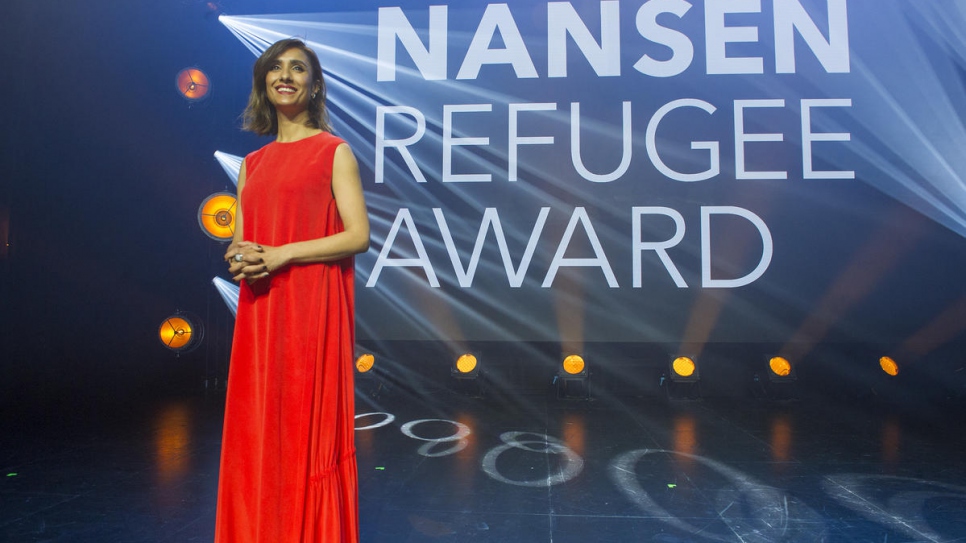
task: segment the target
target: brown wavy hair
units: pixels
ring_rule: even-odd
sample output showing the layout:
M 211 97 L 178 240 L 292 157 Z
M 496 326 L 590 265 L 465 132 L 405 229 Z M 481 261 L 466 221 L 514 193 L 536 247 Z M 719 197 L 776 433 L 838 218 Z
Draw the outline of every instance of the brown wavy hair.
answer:
M 326 108 L 326 87 L 321 66 L 317 55 L 299 39 L 292 38 L 281 40 L 270 46 L 256 61 L 253 68 L 253 82 L 248 104 L 242 115 L 242 128 L 260 135 L 275 135 L 278 131 L 277 114 L 275 108 L 267 98 L 266 76 L 276 60 L 286 51 L 293 48 L 301 50 L 309 60 L 312 71 L 312 83 L 320 89 L 309 102 L 308 107 L 309 118 L 306 125 L 329 132 L 331 131 Z

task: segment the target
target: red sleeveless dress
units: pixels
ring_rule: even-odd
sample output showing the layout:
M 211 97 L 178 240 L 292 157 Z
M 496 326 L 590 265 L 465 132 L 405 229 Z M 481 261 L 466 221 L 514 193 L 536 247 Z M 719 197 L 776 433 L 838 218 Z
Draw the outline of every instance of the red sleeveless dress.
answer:
M 216 543 L 353 543 L 358 541 L 358 490 L 354 438 L 353 348 L 354 344 L 354 272 L 352 257 L 337 262 L 290 266 L 250 286 L 242 281 L 233 340 L 222 445 L 216 528 Z M 327 236 L 344 230 L 330 186 L 335 149 L 344 141 L 326 132 L 294 142 L 274 142 L 246 156 L 246 180 L 242 197 L 243 239 L 271 246 Z

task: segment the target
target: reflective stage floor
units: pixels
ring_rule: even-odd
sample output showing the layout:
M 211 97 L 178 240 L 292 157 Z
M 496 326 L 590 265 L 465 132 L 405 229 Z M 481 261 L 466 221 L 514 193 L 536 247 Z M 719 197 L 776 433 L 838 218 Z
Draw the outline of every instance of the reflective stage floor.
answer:
M 363 542 L 372 543 L 431 542 L 561 542 L 714 541 L 759 542 L 784 541 L 882 542 L 966 540 L 966 472 L 961 425 L 947 425 L 941 413 L 929 418 L 903 416 L 848 402 L 806 399 L 786 404 L 734 399 L 670 402 L 657 398 L 558 399 L 552 395 L 467 397 L 440 389 L 418 395 L 390 390 L 377 397 L 357 396 L 357 438 Z M 22 406 L 2 413 L 0 443 L 0 540 L 7 542 L 208 542 L 213 536 L 223 395 L 197 395 L 177 398 L 135 399 L 111 403 L 64 400 L 57 406 Z

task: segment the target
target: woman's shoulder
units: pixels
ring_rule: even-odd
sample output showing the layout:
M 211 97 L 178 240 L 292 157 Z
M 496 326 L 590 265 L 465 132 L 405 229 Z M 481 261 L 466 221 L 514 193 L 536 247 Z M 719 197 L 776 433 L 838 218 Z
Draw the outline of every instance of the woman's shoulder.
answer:
M 250 168 L 259 161 L 260 158 L 265 154 L 266 150 L 270 148 L 274 142 L 270 142 L 258 149 L 250 152 L 245 156 L 244 161 L 247 167 Z
M 305 150 L 308 152 L 330 160 L 332 159 L 338 147 L 346 143 L 343 139 L 329 132 L 322 132 L 304 140 L 307 146 L 311 148 Z
M 312 138 L 316 138 L 319 145 L 329 147 L 329 146 L 336 147 L 341 144 L 346 143 L 343 139 L 329 132 L 324 131 Z

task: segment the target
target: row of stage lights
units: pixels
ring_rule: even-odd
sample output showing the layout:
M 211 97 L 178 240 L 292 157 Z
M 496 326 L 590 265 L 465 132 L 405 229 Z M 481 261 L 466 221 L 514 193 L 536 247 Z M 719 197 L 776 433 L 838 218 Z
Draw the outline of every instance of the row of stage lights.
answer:
M 178 355 L 194 351 L 201 343 L 204 336 L 204 329 L 200 319 L 188 312 L 178 311 L 164 319 L 158 329 L 158 339 L 164 347 Z M 199 208 L 198 215 L 199 225 L 206 234 L 213 239 L 220 241 L 231 240 L 234 228 L 234 209 L 237 201 L 232 193 L 220 192 L 211 195 L 204 200 Z M 197 67 L 188 67 L 179 71 L 175 78 L 175 85 L 179 94 L 189 103 L 197 103 L 209 98 L 211 89 L 211 82 L 207 74 Z
M 660 384 L 669 399 L 700 399 L 700 369 L 694 357 L 678 356 L 670 360 L 667 368 L 660 378 Z M 163 346 L 178 354 L 191 351 L 198 346 L 203 338 L 204 332 L 199 320 L 191 314 L 180 311 L 163 321 L 158 330 L 158 337 Z M 777 399 L 793 399 L 795 395 L 793 387 L 798 378 L 794 366 L 786 357 L 774 356 L 769 358 L 763 370 L 764 377 L 757 373 L 753 377 L 759 396 Z M 583 357 L 574 353 L 563 358 L 553 379 L 558 398 L 591 398 L 590 381 L 591 374 Z M 457 391 L 477 396 L 483 395 L 483 382 L 480 362 L 475 354 L 465 353 L 457 357 L 452 364 L 450 373 Z M 376 374 L 376 356 L 370 353 L 364 353 L 355 360 L 356 375 L 363 380 L 374 379 Z M 889 377 L 897 377 L 900 371 L 900 365 L 890 356 L 881 356 L 878 361 L 880 370 Z M 381 382 L 377 387 L 382 388 Z
M 210 195 L 200 204 L 197 215 L 199 225 L 204 233 L 210 238 L 220 242 L 230 241 L 234 235 L 236 199 L 235 195 L 227 192 L 217 192 Z M 187 353 L 197 348 L 203 338 L 203 328 L 199 319 L 189 313 L 179 310 L 163 320 L 158 332 L 159 338 L 164 346 L 177 354 Z
M 661 376 L 660 383 L 669 399 L 696 399 L 700 397 L 699 385 L 701 378 L 698 364 L 694 358 L 687 356 L 677 356 L 669 361 L 667 369 Z M 558 398 L 590 399 L 590 372 L 583 356 L 572 354 L 563 358 L 553 380 Z M 793 399 L 794 391 L 790 388 L 798 380 L 794 365 L 785 357 L 775 356 L 769 358 L 764 368 L 765 378 L 758 374 L 754 374 L 754 381 L 759 385 L 762 396 L 777 399 Z M 483 376 L 478 358 L 474 354 L 466 353 L 458 356 L 452 363 L 450 374 L 454 381 L 454 387 L 457 391 L 478 396 L 483 394 Z M 376 356 L 370 353 L 363 353 L 355 361 L 356 375 L 364 379 L 373 379 L 376 372 Z M 878 361 L 880 370 L 889 377 L 896 377 L 899 373 L 899 364 L 890 356 L 881 356 Z
M 204 332 L 199 319 L 188 313 L 180 311 L 164 320 L 158 330 L 158 337 L 163 346 L 178 354 L 189 352 L 198 346 L 203 338 Z M 700 371 L 695 359 L 688 356 L 678 356 L 670 360 L 667 369 L 661 378 L 661 384 L 669 398 L 700 398 Z M 560 398 L 590 398 L 590 372 L 582 355 L 570 354 L 563 359 L 553 380 Z M 798 381 L 794 365 L 786 357 L 776 356 L 769 358 L 764 373 L 768 376 L 764 379 L 756 373 L 753 380 L 760 386 L 763 395 L 787 396 L 789 392 L 781 390 Z M 482 376 L 479 360 L 474 354 L 466 353 L 457 357 L 453 363 L 450 372 L 460 390 L 482 395 Z M 366 352 L 355 360 L 356 374 L 365 378 L 373 376 L 376 365 L 375 355 Z M 897 377 L 901 366 L 890 356 L 881 356 L 878 361 L 880 370 L 889 377 Z
M 198 223 L 203 232 L 212 239 L 221 242 L 227 242 L 233 238 L 235 223 L 235 210 L 237 203 L 235 195 L 227 192 L 216 192 L 205 198 L 200 205 L 197 214 Z M 201 321 L 193 315 L 178 309 L 174 314 L 164 319 L 159 329 L 159 338 L 164 346 L 178 355 L 192 351 L 199 346 L 204 336 Z

